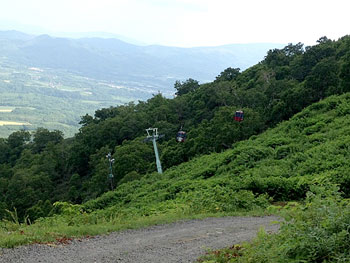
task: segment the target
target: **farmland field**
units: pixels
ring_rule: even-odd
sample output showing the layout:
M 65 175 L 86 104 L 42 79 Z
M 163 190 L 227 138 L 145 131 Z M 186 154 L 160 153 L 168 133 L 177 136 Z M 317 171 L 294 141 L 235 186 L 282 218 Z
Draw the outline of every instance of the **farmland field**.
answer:
M 150 87 L 146 87 L 139 83 L 118 83 L 92 79 L 61 70 L 28 67 L 9 62 L 4 57 L 0 57 L 0 137 L 6 137 L 15 131 L 22 129 L 32 131 L 41 126 L 50 130 L 60 130 L 64 133 L 65 137 L 71 137 L 78 131 L 80 118 L 86 114 L 93 115 L 97 109 L 120 105 L 133 101 L 144 100 L 152 96 L 156 91 Z

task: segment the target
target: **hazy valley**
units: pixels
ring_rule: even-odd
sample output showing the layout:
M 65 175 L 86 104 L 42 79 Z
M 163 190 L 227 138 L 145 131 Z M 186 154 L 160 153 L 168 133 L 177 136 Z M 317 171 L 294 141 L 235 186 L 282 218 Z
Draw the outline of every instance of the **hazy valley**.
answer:
M 95 110 L 105 107 L 121 105 L 131 101 L 146 100 L 159 92 L 167 97 L 171 97 L 175 94 L 174 86 L 175 80 L 184 80 L 192 78 L 202 83 L 212 80 L 219 72 L 228 67 L 245 69 L 263 59 L 268 49 L 283 46 L 275 44 L 263 44 L 231 45 L 215 47 L 182 48 L 159 46 L 138 46 L 115 39 L 92 38 L 72 39 L 51 37 L 47 35 L 34 36 L 15 31 L 0 31 L 0 136 L 5 137 L 14 131 L 19 129 L 34 130 L 38 127 L 62 130 L 66 136 L 70 137 L 78 130 L 80 117 L 87 113 L 92 115 Z

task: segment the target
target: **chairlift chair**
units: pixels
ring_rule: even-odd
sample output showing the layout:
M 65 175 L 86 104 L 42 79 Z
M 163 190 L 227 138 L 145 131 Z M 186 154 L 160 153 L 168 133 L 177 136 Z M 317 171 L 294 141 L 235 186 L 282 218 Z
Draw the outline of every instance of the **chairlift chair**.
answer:
M 236 111 L 235 113 L 234 120 L 239 122 L 243 121 L 244 117 L 244 112 L 242 111 Z
M 177 142 L 184 142 L 187 136 L 186 137 L 186 132 L 182 131 L 179 131 L 177 134 L 176 138 Z

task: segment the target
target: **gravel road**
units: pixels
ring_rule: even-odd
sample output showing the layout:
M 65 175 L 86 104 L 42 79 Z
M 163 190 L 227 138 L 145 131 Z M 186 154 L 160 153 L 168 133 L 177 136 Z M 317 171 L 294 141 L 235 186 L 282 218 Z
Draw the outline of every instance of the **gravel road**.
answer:
M 264 226 L 267 231 L 278 231 L 278 224 L 271 225 L 271 221 L 278 220 L 278 218 L 271 216 L 266 217 L 235 217 L 209 218 L 202 220 L 196 220 L 182 221 L 165 225 L 160 225 L 137 230 L 129 230 L 83 239 L 76 239 L 65 245 L 59 244 L 44 245 L 39 244 L 24 246 L 12 249 L 0 249 L 0 263 L 18 263 L 22 262 L 31 263 L 45 262 L 49 263 L 76 262 L 92 263 L 97 262 L 126 262 L 139 263 L 144 262 L 155 263 L 160 262 L 164 263 L 173 262 L 194 262 L 199 256 L 204 254 L 209 248 L 214 249 L 226 247 L 249 240 L 255 237 L 260 226 Z

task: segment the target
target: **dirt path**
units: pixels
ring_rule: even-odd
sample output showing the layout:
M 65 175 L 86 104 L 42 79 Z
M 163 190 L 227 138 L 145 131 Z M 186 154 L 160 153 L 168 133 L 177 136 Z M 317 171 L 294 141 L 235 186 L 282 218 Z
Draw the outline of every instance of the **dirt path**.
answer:
M 67 245 L 59 245 L 55 246 L 43 245 L 34 245 L 24 246 L 13 249 L 0 249 L 0 263 L 17 263 L 22 262 L 31 263 L 46 262 L 50 263 L 75 262 L 82 262 L 86 263 L 95 262 L 126 262 L 139 263 L 144 262 L 155 263 L 160 262 L 164 263 L 173 262 L 193 262 L 210 248 L 220 248 L 247 241 L 254 237 L 261 226 L 265 226 L 266 231 L 277 231 L 279 225 L 271 225 L 270 222 L 278 219 L 271 216 L 269 217 L 237 217 L 209 218 L 202 220 L 197 220 L 183 221 L 166 225 L 162 225 L 136 230 L 130 230 L 99 236 L 93 238 L 73 241 Z

